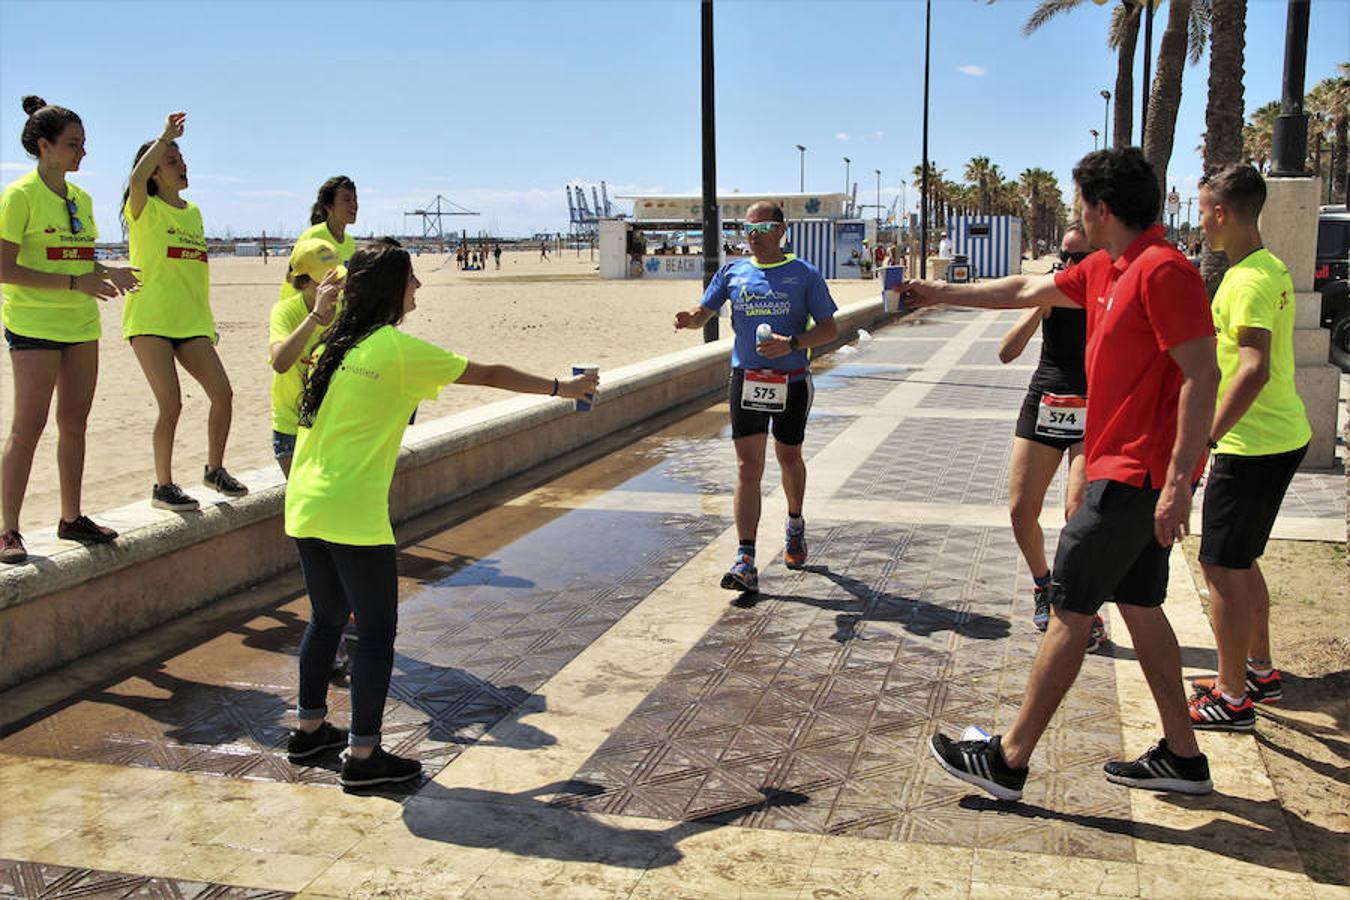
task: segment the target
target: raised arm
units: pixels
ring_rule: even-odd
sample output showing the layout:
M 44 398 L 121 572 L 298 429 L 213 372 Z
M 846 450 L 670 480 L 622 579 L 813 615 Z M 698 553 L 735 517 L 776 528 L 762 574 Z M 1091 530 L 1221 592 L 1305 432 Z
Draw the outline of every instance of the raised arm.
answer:
M 310 337 L 317 328 L 327 327 L 333 321 L 336 310 L 336 302 L 344 281 L 337 277 L 336 270 L 329 272 L 317 287 L 314 307 L 285 340 L 270 343 L 270 357 L 274 371 L 284 373 L 290 370 L 301 356 Z
M 167 115 L 163 132 L 151 145 L 135 166 L 129 178 L 129 187 L 128 202 L 130 218 L 138 219 L 148 200 L 148 182 L 161 161 L 170 144 L 184 134 L 185 112 L 176 112 Z
M 716 315 L 715 311 L 700 305 L 691 310 L 677 312 L 675 319 L 675 329 L 699 329 Z
M 519 393 L 554 395 L 570 399 L 593 398 L 598 388 L 598 376 L 594 373 L 562 378 L 537 376 L 507 365 L 497 364 L 480 364 L 469 362 L 465 370 L 456 383 L 462 385 L 475 385 L 492 387 Z
M 931 281 L 905 281 L 899 289 L 909 305 L 918 308 L 942 304 L 980 308 L 1011 308 L 1059 306 L 1069 308 L 1080 308 L 1078 304 L 1058 290 L 1053 275 L 1030 276 L 1014 275 L 988 282 L 973 284 L 955 284 Z
M 1007 364 L 1018 358 L 1042 322 L 1047 312 L 1046 307 L 1034 307 L 1026 310 L 1015 325 L 1003 336 L 998 353 L 999 362 Z

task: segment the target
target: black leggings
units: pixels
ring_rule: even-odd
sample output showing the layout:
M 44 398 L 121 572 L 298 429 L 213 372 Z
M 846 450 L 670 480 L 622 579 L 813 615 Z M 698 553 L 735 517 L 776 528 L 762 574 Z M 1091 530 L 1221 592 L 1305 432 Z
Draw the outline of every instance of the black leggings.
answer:
M 298 716 L 306 720 L 326 716 L 328 680 L 337 648 L 350 614 L 354 614 L 358 640 L 351 661 L 351 720 L 350 743 L 352 747 L 379 746 L 383 712 L 391 677 L 397 621 L 397 582 L 396 551 L 394 545 L 358 546 L 331 543 L 317 538 L 296 538 L 296 542 L 313 613 L 300 643 Z

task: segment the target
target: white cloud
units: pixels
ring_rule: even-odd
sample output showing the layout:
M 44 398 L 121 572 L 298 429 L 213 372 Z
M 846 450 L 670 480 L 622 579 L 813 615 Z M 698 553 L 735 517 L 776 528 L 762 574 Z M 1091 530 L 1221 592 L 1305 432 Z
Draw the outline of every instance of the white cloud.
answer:
M 834 136 L 836 140 L 844 141 L 848 141 L 850 139 L 850 135 L 846 132 L 836 132 Z
M 977 77 L 984 76 L 988 70 L 985 67 L 973 64 L 969 64 L 956 67 L 957 71 L 967 75 Z

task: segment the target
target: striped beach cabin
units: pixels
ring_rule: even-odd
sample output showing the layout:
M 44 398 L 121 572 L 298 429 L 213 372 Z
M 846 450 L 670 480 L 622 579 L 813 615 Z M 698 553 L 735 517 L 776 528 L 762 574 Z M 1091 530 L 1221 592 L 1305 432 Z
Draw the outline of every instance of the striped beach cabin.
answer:
M 965 213 L 948 215 L 947 234 L 952 241 L 952 254 L 966 256 L 971 264 L 975 278 L 995 278 L 1021 273 L 1022 223 L 1021 218 L 1010 216 L 989 216 Z
M 810 263 L 818 269 L 825 279 L 836 279 L 835 240 L 835 221 L 828 219 L 800 219 L 787 222 L 789 240 L 793 252 L 799 258 Z

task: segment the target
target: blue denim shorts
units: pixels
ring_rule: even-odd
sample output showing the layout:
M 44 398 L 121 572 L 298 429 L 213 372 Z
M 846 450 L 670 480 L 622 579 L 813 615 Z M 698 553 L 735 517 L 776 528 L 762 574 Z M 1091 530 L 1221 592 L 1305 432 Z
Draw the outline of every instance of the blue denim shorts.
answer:
M 66 342 L 33 337 L 17 334 L 5 327 L 4 334 L 10 352 L 25 350 L 55 350 L 59 351 L 83 342 Z
M 272 435 L 272 442 L 274 458 L 279 459 L 293 457 L 296 443 L 297 435 L 284 433 L 273 430 Z

